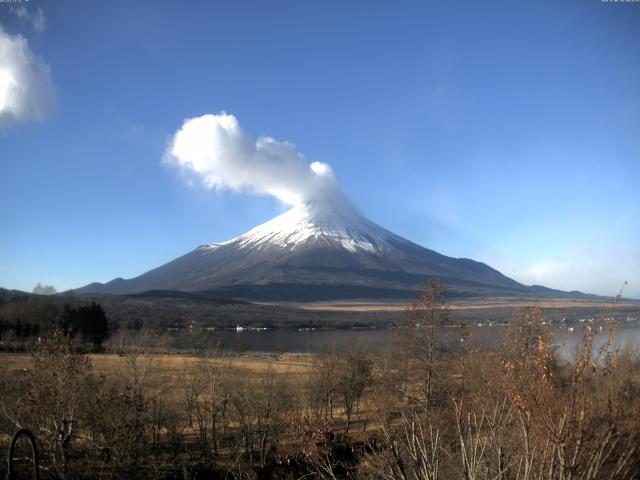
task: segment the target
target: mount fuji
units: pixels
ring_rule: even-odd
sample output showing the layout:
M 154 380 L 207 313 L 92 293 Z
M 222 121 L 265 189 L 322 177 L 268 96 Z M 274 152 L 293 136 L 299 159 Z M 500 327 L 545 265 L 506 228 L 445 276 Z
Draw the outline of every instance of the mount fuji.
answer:
M 359 298 L 413 298 L 425 281 L 442 280 L 452 296 L 545 295 L 567 294 L 537 286 L 529 287 L 507 277 L 484 263 L 464 258 L 452 258 L 420 246 L 389 231 L 371 221 L 358 212 L 344 195 L 338 192 L 331 200 L 307 201 L 233 239 L 220 243 L 205 244 L 178 258 L 132 279 L 118 278 L 106 283 L 93 283 L 76 290 L 77 293 L 132 294 L 153 290 L 168 290 L 190 292 L 210 292 L 220 295 L 256 300 L 287 301 L 302 301 Z

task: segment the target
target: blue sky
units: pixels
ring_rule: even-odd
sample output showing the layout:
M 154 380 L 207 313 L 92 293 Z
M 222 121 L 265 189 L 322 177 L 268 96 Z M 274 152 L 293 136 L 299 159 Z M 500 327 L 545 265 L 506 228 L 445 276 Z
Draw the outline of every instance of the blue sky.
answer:
M 15 47 L 18 37 L 26 42 L 30 64 L 20 64 L 30 90 L 3 119 L 0 97 L 0 287 L 30 290 L 39 280 L 62 290 L 119 276 L 132 277 L 203 244 L 229 239 L 287 209 L 274 198 L 229 191 L 212 191 L 190 183 L 177 171 L 161 162 L 171 138 L 187 118 L 224 111 L 234 115 L 251 138 L 266 135 L 295 144 L 308 161 L 328 162 L 351 201 L 372 220 L 422 245 L 448 255 L 478 259 L 525 283 L 614 296 L 626 279 L 628 296 L 640 295 L 640 3 L 604 3 L 599 0 L 508 2 L 243 2 L 185 2 L 33 0 L 22 4 L 0 4 L 0 40 Z M 3 63 L 19 61 L 0 50 L 0 91 Z

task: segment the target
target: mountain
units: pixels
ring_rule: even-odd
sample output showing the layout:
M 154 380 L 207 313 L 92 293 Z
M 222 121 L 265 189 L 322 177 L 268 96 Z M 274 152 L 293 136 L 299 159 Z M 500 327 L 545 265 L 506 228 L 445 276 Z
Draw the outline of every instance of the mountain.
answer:
M 426 280 L 442 280 L 452 295 L 466 296 L 513 295 L 541 294 L 542 290 L 520 284 L 483 263 L 464 258 L 448 257 L 418 245 L 387 230 L 362 216 L 345 197 L 338 196 L 330 201 L 312 202 L 301 204 L 240 236 L 222 243 L 206 244 L 166 264 L 131 279 L 117 278 L 105 284 L 93 283 L 75 291 L 81 293 L 131 294 L 153 290 L 172 290 L 190 292 L 209 292 L 216 295 L 263 300 L 283 300 L 302 301 L 345 298 L 412 298 Z M 543 294 L 548 296 L 563 293 L 547 288 Z

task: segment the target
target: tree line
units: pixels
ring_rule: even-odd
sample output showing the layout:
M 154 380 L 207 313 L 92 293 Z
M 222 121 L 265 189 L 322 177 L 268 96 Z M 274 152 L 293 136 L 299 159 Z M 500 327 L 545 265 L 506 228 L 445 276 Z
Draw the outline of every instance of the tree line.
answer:
M 105 312 L 101 305 L 95 302 L 74 305 L 55 299 L 36 296 L 18 296 L 0 306 L 0 348 L 7 349 L 23 349 L 37 341 L 39 337 L 46 335 L 51 329 L 61 329 L 65 335 L 77 337 L 84 343 L 91 346 L 94 351 L 100 351 L 103 343 L 114 330 L 114 325 L 109 322 Z

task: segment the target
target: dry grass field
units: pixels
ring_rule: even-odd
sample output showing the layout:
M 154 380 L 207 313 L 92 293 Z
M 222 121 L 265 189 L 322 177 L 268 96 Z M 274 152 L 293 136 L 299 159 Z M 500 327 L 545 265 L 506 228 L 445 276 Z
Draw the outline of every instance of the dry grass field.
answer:
M 578 308 L 611 309 L 611 300 L 599 298 L 595 299 L 549 298 L 530 298 L 496 297 L 494 298 L 480 299 L 476 298 L 470 299 L 452 299 L 448 305 L 450 310 L 463 312 L 484 309 L 506 308 L 513 309 L 523 308 L 528 305 L 537 305 L 543 308 L 561 308 L 565 309 Z M 308 310 L 317 311 L 372 312 L 404 312 L 408 306 L 407 301 L 348 300 L 339 300 L 328 302 L 316 302 L 289 304 L 288 305 Z M 619 309 L 627 308 L 640 309 L 640 301 L 623 301 L 618 302 Z
M 253 355 L 218 357 L 212 357 L 177 354 L 149 354 L 132 356 L 112 354 L 87 354 L 91 367 L 91 373 L 97 376 L 102 376 L 109 381 L 118 382 L 136 375 L 140 375 L 148 394 L 174 404 L 177 411 L 182 412 L 179 406 L 184 400 L 185 392 L 190 390 L 194 372 L 204 369 L 210 369 L 227 374 L 227 381 L 258 382 L 268 374 L 275 374 L 291 386 L 301 384 L 316 362 L 314 357 L 306 355 Z M 11 377 L 32 368 L 32 355 L 27 353 L 0 353 L 0 362 L 4 375 Z
M 583 323 L 583 340 L 572 359 L 561 356 L 553 340 L 553 330 L 539 306 L 524 309 L 505 327 L 497 349 L 483 350 L 463 341 L 453 353 L 448 337 L 449 309 L 443 302 L 437 284 L 413 304 L 388 351 L 349 350 L 313 355 L 210 355 L 158 354 L 163 349 L 148 342 L 155 335 L 132 337 L 120 354 L 83 354 L 76 339 L 55 328 L 35 344 L 31 353 L 0 353 L 0 443 L 6 445 L 10 434 L 22 426 L 34 431 L 43 452 L 42 463 L 46 478 L 148 478 L 159 479 L 242 478 L 402 480 L 462 479 L 467 480 L 582 480 L 640 478 L 639 424 L 636 413 L 640 405 L 640 356 L 636 350 L 620 348 L 614 341 L 617 322 Z
M 139 367 L 145 362 L 150 364 L 151 384 L 155 386 L 162 385 L 178 385 L 186 379 L 185 374 L 202 363 L 223 367 L 232 367 L 240 376 L 255 375 L 260 375 L 268 371 L 273 371 L 278 374 L 285 374 L 292 377 L 301 375 L 314 365 L 314 358 L 307 355 L 284 354 L 280 355 L 236 355 L 228 357 L 207 357 L 179 354 L 152 354 L 143 356 L 138 356 L 135 360 Z M 128 356 L 113 354 L 89 354 L 88 357 L 91 362 L 93 373 L 111 378 L 117 378 L 124 371 L 131 369 L 131 360 Z M 0 363 L 4 371 L 9 374 L 21 371 L 31 367 L 31 353 L 0 353 Z

